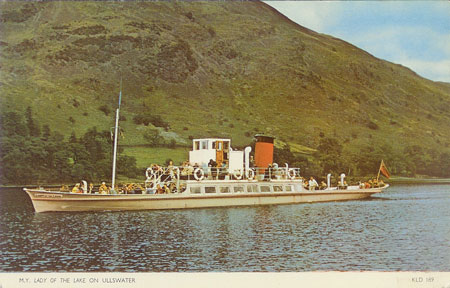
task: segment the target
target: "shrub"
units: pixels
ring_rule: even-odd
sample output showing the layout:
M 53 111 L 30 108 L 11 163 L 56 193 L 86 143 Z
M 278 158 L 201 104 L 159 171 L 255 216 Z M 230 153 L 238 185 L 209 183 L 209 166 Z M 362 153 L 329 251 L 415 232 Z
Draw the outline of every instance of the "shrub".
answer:
M 163 120 L 161 116 L 157 115 L 138 115 L 133 118 L 134 123 L 139 125 L 140 124 L 144 124 L 142 125 L 148 126 L 150 123 L 156 127 L 160 127 L 165 129 L 167 131 L 169 128 L 169 124 L 165 121 Z
M 103 112 L 104 112 L 104 113 L 107 117 L 111 111 L 109 107 L 105 105 L 101 105 L 103 106 L 98 107 L 98 111 L 99 110 Z
M 367 124 L 367 126 L 369 129 L 376 130 L 379 128 L 377 124 L 372 121 L 369 121 Z

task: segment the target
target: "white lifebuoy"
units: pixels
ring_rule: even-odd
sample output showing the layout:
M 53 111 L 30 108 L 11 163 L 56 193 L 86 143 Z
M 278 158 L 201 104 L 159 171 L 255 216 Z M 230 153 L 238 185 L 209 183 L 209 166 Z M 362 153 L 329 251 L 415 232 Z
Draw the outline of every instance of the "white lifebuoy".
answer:
M 243 175 L 242 171 L 239 169 L 237 170 L 235 170 L 233 174 L 233 175 L 237 180 L 241 180 Z
M 147 169 L 145 173 L 147 178 L 147 179 L 151 178 L 152 175 L 153 177 L 153 171 L 151 167 L 147 168 Z M 150 175 L 149 177 L 149 173 L 150 171 Z
M 247 172 L 247 179 L 251 180 L 253 179 L 255 175 L 255 171 L 253 169 L 249 169 Z
M 292 168 L 288 170 L 288 175 L 289 179 L 294 180 L 296 176 L 296 172 L 295 169 Z
M 204 176 L 204 171 L 200 168 L 196 168 L 194 171 L 194 178 L 198 181 L 199 181 L 203 180 Z M 200 175 L 196 175 L 198 174 L 199 171 L 200 173 Z

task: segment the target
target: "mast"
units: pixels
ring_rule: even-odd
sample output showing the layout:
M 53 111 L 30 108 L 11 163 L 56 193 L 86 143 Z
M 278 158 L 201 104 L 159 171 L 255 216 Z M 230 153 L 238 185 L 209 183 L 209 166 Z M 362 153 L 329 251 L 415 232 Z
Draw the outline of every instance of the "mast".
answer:
M 115 128 L 114 137 L 114 143 L 113 158 L 112 177 L 112 183 L 111 192 L 112 194 L 116 194 L 115 188 L 116 168 L 117 154 L 118 134 L 119 114 L 121 102 L 122 88 L 122 77 L 121 79 L 120 85 L 119 102 L 118 107 L 116 110 Z

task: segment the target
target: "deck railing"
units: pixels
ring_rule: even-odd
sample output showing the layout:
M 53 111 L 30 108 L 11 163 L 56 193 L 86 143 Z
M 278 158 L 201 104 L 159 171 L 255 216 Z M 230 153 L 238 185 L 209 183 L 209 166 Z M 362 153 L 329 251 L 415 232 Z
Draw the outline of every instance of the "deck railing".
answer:
M 288 180 L 293 180 L 300 179 L 300 168 L 277 167 L 275 168 L 253 167 L 247 170 L 243 169 L 237 169 L 232 171 L 227 167 L 190 166 L 162 166 L 154 165 L 146 169 L 146 183 L 152 183 L 155 185 L 162 183 L 178 181 L 191 180 L 201 181 L 204 180 L 252 180 L 265 181 Z

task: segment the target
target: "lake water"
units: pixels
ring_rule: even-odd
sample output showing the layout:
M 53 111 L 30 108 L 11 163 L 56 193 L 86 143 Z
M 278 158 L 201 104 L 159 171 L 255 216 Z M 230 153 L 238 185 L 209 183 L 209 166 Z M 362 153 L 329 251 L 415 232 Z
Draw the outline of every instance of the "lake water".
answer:
M 34 213 L 31 202 L 21 189 L 0 189 L 0 271 L 68 271 L 108 271 L 133 272 L 180 271 L 198 272 L 205 271 L 338 271 L 396 271 L 413 270 L 450 271 L 450 185 L 392 186 L 386 191 L 367 200 L 340 202 L 233 208 L 219 208 L 167 211 L 113 212 L 87 213 Z

